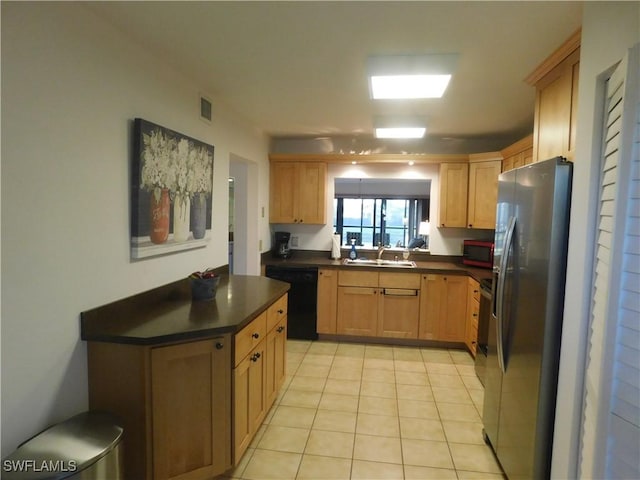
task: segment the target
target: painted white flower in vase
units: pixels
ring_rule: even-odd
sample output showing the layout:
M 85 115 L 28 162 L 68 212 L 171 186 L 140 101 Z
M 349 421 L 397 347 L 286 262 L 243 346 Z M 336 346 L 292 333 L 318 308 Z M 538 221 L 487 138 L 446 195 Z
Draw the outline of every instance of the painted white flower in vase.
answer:
M 189 177 L 190 174 L 189 155 L 190 146 L 188 140 L 182 138 L 178 143 L 172 159 L 173 170 L 174 174 L 172 191 L 173 195 L 173 238 L 174 242 L 183 242 L 189 239 L 190 229 L 190 197 L 188 189 Z

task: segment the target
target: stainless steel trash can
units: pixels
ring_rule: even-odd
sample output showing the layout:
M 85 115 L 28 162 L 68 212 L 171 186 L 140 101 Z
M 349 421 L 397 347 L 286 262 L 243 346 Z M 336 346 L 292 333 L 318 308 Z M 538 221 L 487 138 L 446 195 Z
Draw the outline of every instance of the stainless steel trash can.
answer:
M 101 412 L 85 412 L 50 427 L 21 444 L 16 450 L 2 461 L 2 480 L 59 480 L 63 479 L 84 480 L 119 480 L 123 478 L 122 450 L 122 441 L 123 429 L 117 418 L 110 414 Z

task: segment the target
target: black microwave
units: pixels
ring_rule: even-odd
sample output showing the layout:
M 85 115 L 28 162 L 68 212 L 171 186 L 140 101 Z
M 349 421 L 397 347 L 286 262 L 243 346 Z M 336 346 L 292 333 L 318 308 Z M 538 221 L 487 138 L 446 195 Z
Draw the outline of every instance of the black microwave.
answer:
M 463 264 L 477 267 L 490 269 L 493 267 L 494 247 L 494 241 L 470 240 L 464 240 L 463 245 Z

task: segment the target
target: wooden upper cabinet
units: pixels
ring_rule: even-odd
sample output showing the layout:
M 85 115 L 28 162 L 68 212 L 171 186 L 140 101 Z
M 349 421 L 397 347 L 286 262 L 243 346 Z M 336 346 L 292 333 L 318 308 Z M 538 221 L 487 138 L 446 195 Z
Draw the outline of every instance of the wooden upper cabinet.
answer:
M 502 166 L 502 172 L 504 172 L 527 165 L 533 162 L 533 134 L 526 137 L 503 149 L 501 153 L 503 157 Z
M 327 172 L 326 163 L 320 162 L 270 162 L 270 223 L 293 223 L 326 224 L 326 190 Z
M 467 227 L 467 195 L 468 173 L 469 166 L 465 163 L 442 163 L 440 166 L 440 190 L 439 227 Z
M 468 214 L 468 227 L 482 229 L 495 229 L 495 220 L 498 189 L 498 177 L 501 171 L 502 164 L 500 160 L 486 162 L 470 163 L 469 168 Z
M 526 80 L 530 85 L 535 86 L 536 90 L 533 151 L 533 161 L 539 161 L 558 156 L 563 156 L 573 161 L 575 149 L 575 140 L 580 49 L 581 30 L 578 30 L 562 45 L 545 60 Z

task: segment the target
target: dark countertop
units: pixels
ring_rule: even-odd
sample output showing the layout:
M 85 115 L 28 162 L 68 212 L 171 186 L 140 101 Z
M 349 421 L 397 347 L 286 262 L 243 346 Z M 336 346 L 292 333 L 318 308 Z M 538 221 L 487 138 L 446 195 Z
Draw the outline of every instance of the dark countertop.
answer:
M 409 259 L 415 261 L 417 268 L 361 266 L 344 266 L 344 257 L 340 260 L 333 260 L 329 258 L 329 252 L 305 251 L 295 250 L 289 259 L 274 258 L 270 253 L 264 255 L 262 259 L 263 265 L 271 265 L 301 267 L 338 268 L 344 268 L 362 270 L 387 271 L 396 271 L 419 273 L 429 273 L 463 275 L 470 276 L 478 281 L 492 277 L 492 270 L 467 266 L 461 263 L 460 257 L 442 256 L 433 256 L 426 254 L 416 254 L 412 253 Z M 391 251 L 386 251 L 382 258 L 393 259 L 393 255 L 402 253 Z M 368 258 L 375 258 L 375 254 L 368 254 L 363 255 Z
M 81 313 L 81 339 L 87 341 L 149 345 L 179 341 L 203 339 L 227 333 L 233 333 L 238 331 L 256 317 L 291 288 L 288 283 L 259 276 L 222 275 L 215 298 L 211 301 L 192 301 L 189 280 L 185 279 Z

